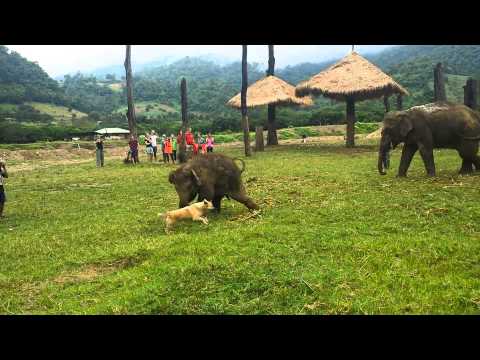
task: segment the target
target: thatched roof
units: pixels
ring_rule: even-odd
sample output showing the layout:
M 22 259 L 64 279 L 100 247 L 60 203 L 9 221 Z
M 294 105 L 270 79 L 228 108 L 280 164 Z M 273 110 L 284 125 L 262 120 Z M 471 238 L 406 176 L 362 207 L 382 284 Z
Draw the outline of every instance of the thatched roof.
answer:
M 381 97 L 385 95 L 389 96 L 395 94 L 409 95 L 408 91 L 383 72 L 377 67 L 355 52 L 351 53 L 338 62 L 327 69 L 314 76 L 310 80 L 300 83 L 296 88 L 296 96 L 317 95 L 322 95 L 337 100 L 345 101 L 349 97 L 353 97 L 356 101 L 377 98 Z
M 280 78 L 273 76 L 268 76 L 250 85 L 247 90 L 247 107 L 253 107 L 271 104 L 276 104 L 280 105 L 285 104 L 303 105 L 307 106 L 313 104 L 313 100 L 309 97 L 300 98 L 295 96 L 295 87 L 289 84 Z M 241 108 L 241 94 L 239 93 L 227 102 L 228 105 L 237 108 Z

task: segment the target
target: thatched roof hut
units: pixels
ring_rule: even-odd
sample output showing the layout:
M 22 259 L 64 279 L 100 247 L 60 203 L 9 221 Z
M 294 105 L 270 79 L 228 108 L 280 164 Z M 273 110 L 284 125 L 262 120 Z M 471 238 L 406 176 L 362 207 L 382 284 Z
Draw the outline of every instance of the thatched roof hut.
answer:
M 370 99 L 378 98 L 395 94 L 409 95 L 408 91 L 383 72 L 377 67 L 354 51 L 327 69 L 312 77 L 310 80 L 302 82 L 296 86 L 296 96 L 315 95 L 322 95 L 337 100 L 345 101 L 349 97 L 353 97 L 355 101 L 360 101 Z
M 409 95 L 408 91 L 374 65 L 354 51 L 332 66 L 309 79 L 297 85 L 295 93 L 296 96 L 321 95 L 336 100 L 347 102 L 347 146 L 354 146 L 355 102 L 383 97 L 388 111 L 388 97 L 394 94 L 402 95 Z
M 273 75 L 272 76 L 268 76 L 256 82 L 248 87 L 247 92 L 247 107 L 253 107 L 273 104 L 280 105 L 296 105 L 309 106 L 313 104 L 313 100 L 308 96 L 302 98 L 295 96 L 295 87 L 289 84 L 283 80 Z M 241 108 L 241 94 L 239 93 L 227 102 L 228 105 L 235 108 Z

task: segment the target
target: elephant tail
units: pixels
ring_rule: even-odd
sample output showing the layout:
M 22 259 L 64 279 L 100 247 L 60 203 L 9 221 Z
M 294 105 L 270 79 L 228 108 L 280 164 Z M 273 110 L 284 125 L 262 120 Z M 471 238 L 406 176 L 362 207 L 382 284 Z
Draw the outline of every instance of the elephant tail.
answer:
M 245 164 L 243 160 L 239 158 L 233 158 L 233 161 L 237 160 L 241 162 L 242 164 L 242 168 L 240 169 L 240 173 L 243 173 L 245 169 Z

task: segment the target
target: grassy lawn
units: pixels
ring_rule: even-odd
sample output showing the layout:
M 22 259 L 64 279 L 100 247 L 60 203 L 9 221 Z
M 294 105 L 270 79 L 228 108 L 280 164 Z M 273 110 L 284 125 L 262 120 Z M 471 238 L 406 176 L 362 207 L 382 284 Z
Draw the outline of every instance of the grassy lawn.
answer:
M 394 169 L 383 178 L 376 171 L 376 145 L 364 143 L 355 149 L 345 149 L 343 145 L 283 145 L 246 159 L 246 171 L 243 176 L 248 192 L 262 206 L 261 216 L 248 219 L 249 211 L 234 201 L 224 201 L 222 214 L 209 216 L 210 225 L 187 222 L 179 223 L 171 235 L 165 235 L 157 213 L 177 207 L 177 196 L 166 175 L 175 167 L 146 163 L 133 167 L 108 161 L 104 169 L 96 169 L 94 162 L 13 173 L 7 184 L 7 218 L 0 221 L 0 313 L 73 314 L 435 314 L 480 314 L 480 176 L 457 176 L 460 161 L 455 152 L 447 150 L 435 151 L 438 178 L 426 178 L 420 158 L 416 155 L 407 179 L 396 179 Z M 400 151 L 392 152 L 392 167 L 398 168 Z M 240 148 L 229 148 L 228 155 L 243 156 Z

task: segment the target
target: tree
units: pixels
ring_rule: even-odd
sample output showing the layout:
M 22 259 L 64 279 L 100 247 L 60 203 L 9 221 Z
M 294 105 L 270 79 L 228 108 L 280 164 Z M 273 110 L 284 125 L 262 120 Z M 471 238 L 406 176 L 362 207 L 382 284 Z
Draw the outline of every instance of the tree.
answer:
M 245 156 L 251 156 L 251 152 L 249 134 L 249 125 L 247 113 L 247 102 L 246 104 L 247 96 L 248 79 L 247 64 L 247 45 L 242 45 L 242 76 L 241 99 L 242 126 L 243 128 L 244 138 Z
M 131 68 L 131 45 L 126 45 L 126 57 L 124 65 L 126 70 L 127 92 L 127 102 L 128 104 L 127 117 L 130 134 L 137 137 L 137 128 L 135 112 L 133 97 L 132 71 Z
M 182 163 L 186 162 L 186 132 L 188 124 L 187 111 L 187 90 L 186 79 L 182 77 L 181 84 L 181 104 L 182 126 L 182 139 L 179 145 L 179 162 Z
M 278 145 L 278 141 L 276 127 L 277 129 L 276 118 L 276 109 L 274 104 L 268 104 L 268 119 L 267 126 L 268 130 L 267 137 L 267 145 Z M 274 45 L 268 45 L 269 55 L 268 65 L 267 76 L 273 76 L 274 74 L 275 61 L 274 54 Z
M 113 82 L 116 81 L 116 75 L 114 74 L 106 74 L 105 77 L 106 80 L 109 81 Z

